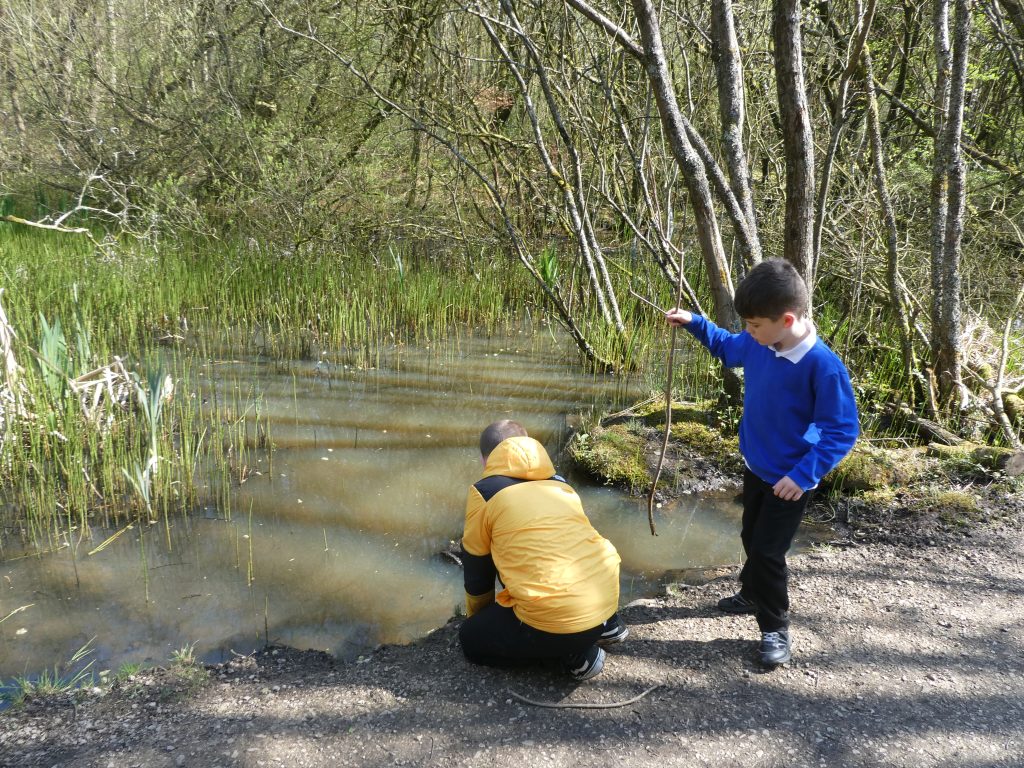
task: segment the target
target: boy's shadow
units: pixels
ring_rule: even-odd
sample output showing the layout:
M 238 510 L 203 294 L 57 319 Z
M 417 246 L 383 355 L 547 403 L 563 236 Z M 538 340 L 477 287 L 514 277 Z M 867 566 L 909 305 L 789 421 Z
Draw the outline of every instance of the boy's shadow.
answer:
M 708 605 L 659 607 L 655 609 L 643 608 L 632 609 L 626 608 L 620 614 L 627 625 L 637 625 L 652 624 L 668 620 L 695 619 L 721 619 L 730 618 L 730 615 L 718 610 L 714 604 L 709 603 Z
M 699 673 L 723 666 L 738 672 L 737 666 L 751 674 L 769 674 L 779 667 L 763 667 L 757 659 L 757 642 L 750 638 L 722 637 L 708 640 L 686 639 L 647 639 L 634 641 L 628 649 L 623 648 L 623 653 L 638 659 L 645 658 L 665 662 L 676 669 Z

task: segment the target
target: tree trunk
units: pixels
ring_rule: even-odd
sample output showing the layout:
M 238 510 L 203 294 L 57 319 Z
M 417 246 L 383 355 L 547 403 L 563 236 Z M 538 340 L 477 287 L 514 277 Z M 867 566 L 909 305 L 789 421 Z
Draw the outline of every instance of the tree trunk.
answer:
M 800 17 L 800 0 L 773 0 L 772 34 L 775 48 L 774 58 L 783 143 L 786 162 L 786 203 L 784 233 L 784 257 L 791 262 L 807 283 L 809 292 L 813 292 L 814 277 L 813 248 L 813 228 L 815 189 L 813 139 L 803 74 Z
M 936 84 L 936 123 L 932 191 L 932 282 L 933 292 L 932 323 L 932 353 L 939 390 L 938 395 L 940 408 L 948 405 L 954 397 L 958 398 L 958 406 L 963 408 L 963 387 L 960 368 L 962 355 L 960 341 L 961 322 L 959 261 L 966 193 L 966 175 L 961 148 L 972 0 L 956 0 L 956 17 L 952 50 L 949 41 L 949 0 L 936 0 L 934 26 L 937 71 Z
M 1024 41 L 1024 2 L 1021 0 L 999 0 L 999 3 L 1007 14 L 1016 30 L 1019 37 Z
M 118 85 L 118 72 L 117 68 L 119 52 L 119 22 L 115 10 L 113 0 L 105 0 L 105 15 L 107 44 L 108 70 L 107 75 L 108 85 L 111 91 L 117 91 Z
M 847 101 L 850 83 L 858 68 L 875 11 L 875 0 L 868 0 L 867 8 L 861 11 L 859 0 L 856 4 L 857 16 L 857 23 L 854 35 L 847 50 L 847 61 L 840 76 L 833 107 L 829 146 L 823 164 L 816 206 L 813 235 L 812 264 L 812 273 L 816 272 L 816 266 L 820 258 L 821 241 L 833 165 L 843 135 L 848 121 Z
M 912 51 L 916 50 L 921 30 L 921 16 L 920 7 L 915 3 L 908 0 L 903 0 L 903 10 L 904 24 L 896 82 L 891 91 L 897 99 L 902 99 L 910 69 L 910 59 Z M 896 122 L 899 112 L 889 107 L 882 129 L 882 139 L 887 139 Z
M 683 174 L 693 208 L 697 235 L 708 274 L 715 305 L 716 322 L 725 327 L 736 329 L 739 323 L 732 305 L 733 288 L 711 196 L 711 192 L 704 166 L 686 135 L 663 48 L 657 14 L 650 0 L 634 0 L 633 5 L 637 16 L 645 53 L 644 62 L 648 77 L 652 85 L 662 124 L 674 157 Z
M 896 218 L 886 178 L 882 133 L 874 81 L 873 65 L 869 48 L 865 45 L 863 50 L 864 78 L 867 101 L 867 132 L 870 145 L 874 178 L 882 216 L 883 232 L 887 256 L 887 278 L 890 306 L 896 319 L 900 338 L 904 386 L 913 403 L 913 377 L 917 364 L 914 353 L 910 320 L 908 315 L 900 273 L 900 256 Z
M 674 157 L 684 177 L 694 215 L 694 222 L 714 302 L 715 320 L 718 325 L 735 331 L 740 327 L 733 303 L 733 286 L 712 201 L 710 188 L 704 166 L 686 135 L 663 48 L 657 12 L 651 0 L 632 0 L 643 43 L 645 69 L 652 86 L 662 125 Z M 739 377 L 726 369 L 726 389 L 730 399 L 735 399 L 739 391 Z
M 743 142 L 743 131 L 745 116 L 743 73 L 732 8 L 732 0 L 713 0 L 711 29 L 712 55 L 716 68 L 723 146 L 730 177 L 730 186 L 746 221 L 751 248 L 747 268 L 753 267 L 762 257 L 753 202 L 752 183 Z
M 0 5 L 0 74 L 10 105 L 10 116 L 17 139 L 19 163 L 24 159 L 25 151 L 25 142 L 27 131 L 20 100 L 18 79 L 15 69 L 9 28 L 5 16 L 10 12 L 6 5 Z

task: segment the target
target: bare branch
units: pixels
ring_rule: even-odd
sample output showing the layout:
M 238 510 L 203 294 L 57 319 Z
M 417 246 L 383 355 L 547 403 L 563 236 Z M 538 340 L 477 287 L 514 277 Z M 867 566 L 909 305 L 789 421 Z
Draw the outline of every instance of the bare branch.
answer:
M 613 22 L 606 16 L 582 0 L 565 0 L 566 4 L 576 10 L 582 15 L 596 24 L 603 29 L 619 43 L 627 53 L 642 62 L 645 57 L 644 51 L 632 38 L 629 34 L 618 25 Z

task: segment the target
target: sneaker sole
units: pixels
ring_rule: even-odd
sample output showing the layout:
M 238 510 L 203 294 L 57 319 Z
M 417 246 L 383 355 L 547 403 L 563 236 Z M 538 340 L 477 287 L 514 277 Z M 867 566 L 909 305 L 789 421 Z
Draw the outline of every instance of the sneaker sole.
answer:
M 574 673 L 570 673 L 575 682 L 583 682 L 591 679 L 602 673 L 605 659 L 605 653 L 601 649 L 599 654 L 595 661 L 586 672 L 587 673 L 578 676 Z
M 622 643 L 626 640 L 630 633 L 627 627 L 624 632 L 615 636 L 598 640 L 596 643 L 599 647 L 604 648 Z

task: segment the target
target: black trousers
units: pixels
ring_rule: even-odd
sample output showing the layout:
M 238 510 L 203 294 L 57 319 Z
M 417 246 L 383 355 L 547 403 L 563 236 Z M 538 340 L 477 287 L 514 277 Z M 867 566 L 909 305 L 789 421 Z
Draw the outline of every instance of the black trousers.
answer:
M 532 627 L 519 620 L 512 609 L 492 603 L 464 621 L 460 629 L 460 641 L 465 656 L 471 663 L 500 667 L 516 667 L 548 662 L 564 663 L 590 649 L 600 637 L 605 628 L 604 623 L 582 632 L 563 634 L 548 633 Z M 605 623 L 611 627 L 617 622 L 617 614 Z
M 808 490 L 796 501 L 782 500 L 774 495 L 772 486 L 747 469 L 744 475 L 741 537 L 746 559 L 740 574 L 741 594 L 757 606 L 756 618 L 761 632 L 768 632 L 789 628 L 788 570 L 786 556 L 799 526 L 811 494 Z

